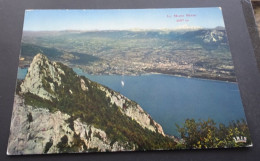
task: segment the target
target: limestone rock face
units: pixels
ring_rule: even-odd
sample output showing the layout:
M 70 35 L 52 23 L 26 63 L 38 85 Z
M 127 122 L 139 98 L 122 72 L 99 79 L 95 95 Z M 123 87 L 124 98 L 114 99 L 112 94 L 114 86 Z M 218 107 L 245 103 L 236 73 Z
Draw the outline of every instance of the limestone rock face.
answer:
M 29 92 L 38 96 L 44 99 L 51 100 L 53 99 L 51 98 L 55 98 L 55 95 L 51 93 L 44 88 L 43 87 L 43 80 L 44 78 L 48 78 L 52 80 L 54 82 L 48 82 L 51 89 L 54 93 L 55 88 L 53 83 L 57 83 L 59 86 L 61 83 L 61 79 L 60 75 L 62 74 L 65 75 L 64 71 L 60 69 L 58 64 L 55 62 L 50 62 L 47 58 L 47 57 L 42 54 L 37 54 L 34 58 L 29 68 L 28 67 L 28 72 L 23 82 L 20 87 L 21 87 L 21 93 L 25 93 Z
M 39 108 L 34 108 L 30 106 L 26 106 L 23 100 L 20 96 L 16 95 L 15 98 L 15 105 L 13 111 L 11 126 L 10 131 L 9 143 L 7 153 L 12 155 L 25 154 L 41 154 L 45 152 L 52 153 L 58 152 L 58 150 L 55 146 L 60 142 L 61 138 L 65 135 L 67 135 L 69 144 L 73 140 L 73 136 L 74 132 L 70 129 L 66 121 L 70 116 L 62 113 L 58 111 L 54 113 L 50 113 L 47 109 Z M 46 149 L 46 145 L 49 141 L 52 145 L 48 151 Z
M 80 119 L 78 119 L 74 121 L 74 125 L 75 133 L 80 136 L 81 140 L 84 140 L 84 142 L 87 147 L 91 149 L 95 148 L 99 149 L 97 150 L 102 152 L 109 151 L 122 151 L 135 150 L 133 149 L 129 149 L 125 144 L 121 144 L 117 142 L 116 142 L 111 145 L 111 142 L 107 135 L 103 130 L 95 128 L 94 126 L 88 125 L 81 122 Z
M 80 79 L 81 84 L 81 88 L 83 91 L 87 91 L 88 89 L 88 87 L 86 85 L 84 80 L 82 79 Z
M 110 98 L 112 104 L 114 104 L 114 103 L 119 107 L 121 108 L 121 112 L 130 117 L 143 127 L 155 132 L 158 132 L 164 136 L 165 136 L 164 132 L 160 124 L 159 124 L 152 119 L 150 115 L 145 112 L 137 103 L 134 103 L 130 100 L 124 96 L 119 93 L 113 91 L 113 92 L 110 91 L 106 88 L 102 86 L 100 86 L 100 89 L 105 92 L 106 92 L 106 96 Z
M 7 154 L 11 155 L 30 154 L 56 153 L 60 152 L 58 145 L 65 135 L 68 139 L 67 143 L 69 147 L 73 146 L 74 136 L 75 134 L 79 136 L 81 141 L 85 143 L 86 150 L 91 149 L 97 149 L 97 151 L 105 152 L 106 151 L 123 151 L 134 150 L 134 148 L 128 148 L 127 143 L 121 144 L 123 143 L 116 142 L 111 144 L 111 141 L 103 130 L 94 127 L 94 126 L 83 123 L 78 119 L 73 121 L 73 130 L 69 125 L 68 120 L 70 116 L 59 111 L 53 113 L 49 112 L 49 110 L 41 108 L 34 108 L 30 106 L 26 106 L 23 100 L 20 96 L 16 95 L 15 98 L 15 105 L 13 111 L 12 120 L 10 130 L 10 135 L 8 145 Z M 78 146 L 78 152 L 84 152 L 84 148 Z

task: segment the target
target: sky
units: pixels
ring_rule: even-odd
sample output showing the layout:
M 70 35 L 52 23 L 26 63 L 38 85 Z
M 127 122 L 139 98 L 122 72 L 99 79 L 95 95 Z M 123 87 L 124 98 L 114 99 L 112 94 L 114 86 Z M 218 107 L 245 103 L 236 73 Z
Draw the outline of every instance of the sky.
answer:
M 190 8 L 156 9 L 99 9 L 77 10 L 31 10 L 26 10 L 25 14 L 24 25 L 23 31 L 50 31 L 73 30 L 117 30 L 150 29 L 170 29 L 193 28 L 214 28 L 218 26 L 224 26 L 222 11 L 220 7 L 213 7 L 211 8 Z

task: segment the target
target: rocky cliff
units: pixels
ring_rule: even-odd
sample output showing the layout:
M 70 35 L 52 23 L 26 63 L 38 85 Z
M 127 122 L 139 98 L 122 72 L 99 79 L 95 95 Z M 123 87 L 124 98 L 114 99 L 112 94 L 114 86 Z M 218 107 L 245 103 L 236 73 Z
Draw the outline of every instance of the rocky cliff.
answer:
M 73 70 L 60 63 L 53 62 L 49 61 L 47 57 L 41 54 L 37 54 L 34 58 L 23 81 L 17 84 L 18 92 L 15 97 L 13 113 L 10 131 L 9 143 L 7 152 L 9 155 L 24 154 L 37 154 L 48 153 L 71 152 L 110 151 L 142 150 L 169 149 L 174 148 L 175 142 L 170 138 L 164 135 L 162 127 L 156 122 L 136 103 L 130 100 L 121 94 L 99 84 L 91 81 L 87 78 L 76 75 Z
M 139 124 L 144 128 L 146 128 L 154 132 L 158 132 L 163 135 L 165 136 L 164 132 L 160 124 L 159 124 L 152 119 L 150 115 L 145 112 L 139 105 L 133 102 L 124 96 L 116 92 L 110 92 L 110 90 L 109 89 L 102 86 L 100 86 L 99 89 L 106 92 L 106 96 L 110 98 L 112 104 L 115 103 L 121 110 L 121 112 L 130 117 L 134 120 L 136 120 L 138 124 Z
M 24 104 L 24 100 L 20 96 L 16 95 L 14 100 L 14 104 L 13 113 L 11 124 L 11 131 L 9 139 L 9 143 L 7 153 L 8 155 L 31 154 L 56 153 L 63 152 L 67 151 L 61 151 L 61 141 L 63 137 L 67 139 L 66 143 L 68 147 L 73 147 L 75 152 L 85 152 L 90 150 L 95 149 L 102 152 L 107 151 L 116 151 L 135 150 L 133 149 L 126 149 L 127 146 L 118 142 L 112 143 L 103 130 L 96 128 L 95 127 L 82 122 L 78 119 L 73 121 L 73 127 L 71 128 L 69 122 L 68 124 L 69 115 L 58 111 L 51 113 L 48 109 L 40 108 L 36 108 Z
M 42 88 L 44 84 L 43 84 L 46 78 L 48 78 L 52 80 L 52 82 L 47 82 L 51 88 L 53 92 L 55 91 L 54 86 L 54 82 L 58 84 L 59 86 L 61 83 L 61 79 L 60 74 L 65 75 L 64 71 L 60 69 L 58 65 L 54 62 L 53 63 L 48 60 L 45 56 L 41 54 L 37 54 L 34 58 L 28 70 L 26 77 L 21 85 L 21 93 L 25 93 L 29 92 L 38 96 L 44 99 L 52 100 L 52 98 L 55 98 L 54 94 L 48 91 L 44 88 Z

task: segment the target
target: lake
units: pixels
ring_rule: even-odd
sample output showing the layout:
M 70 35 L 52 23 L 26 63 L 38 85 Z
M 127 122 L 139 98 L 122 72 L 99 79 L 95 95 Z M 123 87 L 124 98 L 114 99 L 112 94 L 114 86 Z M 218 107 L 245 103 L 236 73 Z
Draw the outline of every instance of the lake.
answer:
M 90 75 L 77 68 L 72 69 L 79 75 L 85 76 L 91 80 L 99 83 L 119 92 L 130 99 L 138 103 L 144 110 L 150 114 L 155 121 L 162 125 L 165 133 L 170 135 L 179 136 L 177 131 L 176 124 L 182 125 L 185 121 L 185 120 L 190 118 L 207 120 L 209 118 L 213 119 L 215 122 L 227 124 L 233 120 L 243 119 L 246 120 L 238 86 L 236 83 L 192 78 L 180 77 L 161 74 L 150 74 L 138 76 L 105 75 Z M 28 69 L 26 68 L 22 69 L 18 67 L 18 79 L 24 79 Z
M 166 134 L 178 136 L 178 133 L 175 124 L 182 125 L 187 118 L 202 119 L 206 120 L 209 118 L 213 119 L 215 122 L 227 124 L 233 120 L 242 119 L 246 120 L 238 86 L 237 83 L 191 78 L 173 76 L 161 74 L 152 74 L 137 76 L 106 75 L 90 75 L 84 72 L 80 69 L 74 68 L 74 70 L 77 74 L 85 76 L 91 80 L 99 83 L 119 92 L 125 96 L 141 105 L 141 107 L 151 115 L 154 120 L 161 124 Z
M 28 68 L 22 68 L 18 67 L 18 70 L 17 79 L 21 79 L 20 80 L 24 79 L 28 71 Z

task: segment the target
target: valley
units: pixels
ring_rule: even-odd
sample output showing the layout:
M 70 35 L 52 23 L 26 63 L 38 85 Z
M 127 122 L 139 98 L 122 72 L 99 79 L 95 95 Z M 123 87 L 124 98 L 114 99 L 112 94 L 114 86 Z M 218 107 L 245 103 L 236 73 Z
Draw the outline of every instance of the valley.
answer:
M 233 63 L 229 49 L 225 31 L 220 27 L 215 29 L 208 29 L 181 31 L 166 30 L 132 31 L 76 31 L 30 32 L 25 32 L 22 42 L 22 61 L 20 61 L 20 67 L 24 67 L 28 65 L 34 55 L 38 53 L 48 53 L 51 60 L 60 61 L 65 64 L 74 67 L 80 68 L 89 74 L 102 75 L 140 75 L 150 73 L 158 73 L 208 79 L 228 81 L 234 82 L 236 81 Z

